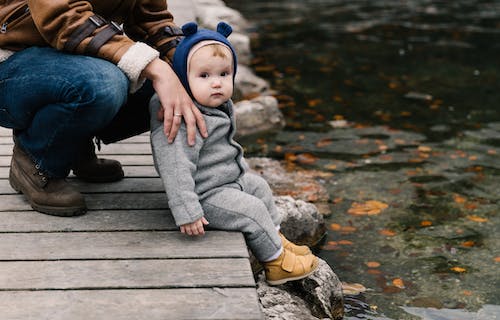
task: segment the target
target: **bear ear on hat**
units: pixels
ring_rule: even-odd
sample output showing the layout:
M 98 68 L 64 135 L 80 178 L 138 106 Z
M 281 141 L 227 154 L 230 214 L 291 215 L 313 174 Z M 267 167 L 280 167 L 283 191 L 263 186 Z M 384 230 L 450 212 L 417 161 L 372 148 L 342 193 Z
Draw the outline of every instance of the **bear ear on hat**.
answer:
M 224 22 L 219 22 L 217 26 L 217 32 L 221 34 L 225 37 L 227 38 L 232 32 L 232 27 L 228 24 Z
M 198 25 L 194 22 L 188 22 L 182 26 L 182 29 L 184 36 L 189 36 L 197 32 L 198 28 Z

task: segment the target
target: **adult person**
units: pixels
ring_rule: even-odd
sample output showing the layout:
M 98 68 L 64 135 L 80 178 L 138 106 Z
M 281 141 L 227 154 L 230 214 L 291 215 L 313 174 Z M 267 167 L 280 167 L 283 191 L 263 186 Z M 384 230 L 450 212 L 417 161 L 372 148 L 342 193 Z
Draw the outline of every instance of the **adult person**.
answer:
M 115 181 L 124 177 L 120 162 L 114 160 L 98 159 L 95 154 L 93 139 L 109 143 L 149 130 L 148 100 L 156 92 L 162 106 L 158 114 L 169 142 L 173 142 L 183 118 L 186 124 L 189 144 L 194 144 L 196 130 L 207 137 L 204 120 L 168 63 L 182 34 L 176 26 L 164 0 L 110 0 L 106 1 L 50 0 L 0 0 L 0 125 L 13 129 L 14 147 L 9 176 L 10 185 L 17 191 L 22 192 L 35 210 L 51 215 L 66 216 L 80 215 L 86 212 L 85 198 L 65 180 L 72 169 L 77 177 L 91 181 Z

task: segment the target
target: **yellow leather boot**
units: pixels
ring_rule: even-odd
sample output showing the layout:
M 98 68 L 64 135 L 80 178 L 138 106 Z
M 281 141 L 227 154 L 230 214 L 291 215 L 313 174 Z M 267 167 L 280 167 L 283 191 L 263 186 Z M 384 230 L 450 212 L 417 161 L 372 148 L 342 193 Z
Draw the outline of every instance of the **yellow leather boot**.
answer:
M 280 256 L 276 259 L 268 262 L 264 262 L 263 265 L 265 270 L 266 280 L 270 285 L 279 285 L 291 281 L 303 279 L 313 273 L 317 268 L 319 262 L 317 257 L 312 254 L 304 255 L 298 255 L 294 253 L 289 249 L 283 248 L 283 251 Z
M 282 241 L 282 247 L 288 249 L 298 255 L 306 255 L 311 254 L 311 251 L 307 246 L 303 245 L 297 245 L 288 240 L 280 231 L 279 234 Z

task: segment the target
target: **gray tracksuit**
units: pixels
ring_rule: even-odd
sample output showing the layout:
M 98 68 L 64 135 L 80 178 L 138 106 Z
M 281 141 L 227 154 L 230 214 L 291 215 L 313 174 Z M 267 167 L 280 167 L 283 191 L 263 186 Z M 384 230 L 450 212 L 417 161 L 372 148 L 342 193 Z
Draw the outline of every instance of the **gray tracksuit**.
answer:
M 216 109 L 197 105 L 204 116 L 209 136 L 204 140 L 197 131 L 195 146 L 190 147 L 187 142 L 186 124 L 183 122 L 173 143 L 169 144 L 163 132 L 163 124 L 156 117 L 160 104 L 156 94 L 150 102 L 151 124 L 151 142 L 155 167 L 163 181 L 170 209 L 178 226 L 196 221 L 203 216 L 208 220 L 211 228 L 223 230 L 243 232 L 247 243 L 258 260 L 264 261 L 275 254 L 281 247 L 281 241 L 276 228 L 280 223 L 280 217 L 275 206 L 271 189 L 265 180 L 258 175 L 247 172 L 247 166 L 243 158 L 243 151 L 240 145 L 234 141 L 235 125 L 231 100 Z

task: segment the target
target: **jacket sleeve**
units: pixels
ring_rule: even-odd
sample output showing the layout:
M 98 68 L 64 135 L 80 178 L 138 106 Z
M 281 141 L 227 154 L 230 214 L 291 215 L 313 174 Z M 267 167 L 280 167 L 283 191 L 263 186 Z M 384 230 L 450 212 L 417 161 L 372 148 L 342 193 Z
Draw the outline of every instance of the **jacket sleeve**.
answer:
M 136 91 L 141 85 L 143 80 L 140 76 L 144 68 L 153 60 L 159 56 L 158 46 L 169 39 L 165 37 L 161 38 L 152 46 L 139 40 L 146 41 L 151 35 L 156 34 L 167 26 L 174 26 L 172 15 L 168 12 L 165 0 L 151 0 L 137 1 L 135 6 L 128 15 L 115 22 L 96 14 L 93 9 L 92 4 L 88 1 L 66 0 L 28 0 L 30 11 L 35 25 L 42 36 L 48 44 L 57 49 L 79 54 L 95 56 L 113 62 L 126 74 L 130 81 L 130 91 Z M 127 26 L 133 36 L 125 35 L 121 29 L 121 23 Z
M 163 125 L 159 125 L 152 129 L 151 134 L 151 139 L 152 149 L 155 166 L 163 182 L 167 195 L 169 207 L 175 220 L 177 226 L 192 223 L 203 216 L 203 210 L 199 201 L 199 198 L 195 191 L 195 184 L 194 175 L 196 170 L 198 157 L 202 142 L 201 136 L 197 135 L 196 145 L 192 147 L 188 147 L 186 139 L 187 133 L 183 123 L 173 143 L 168 143 L 163 131 Z

